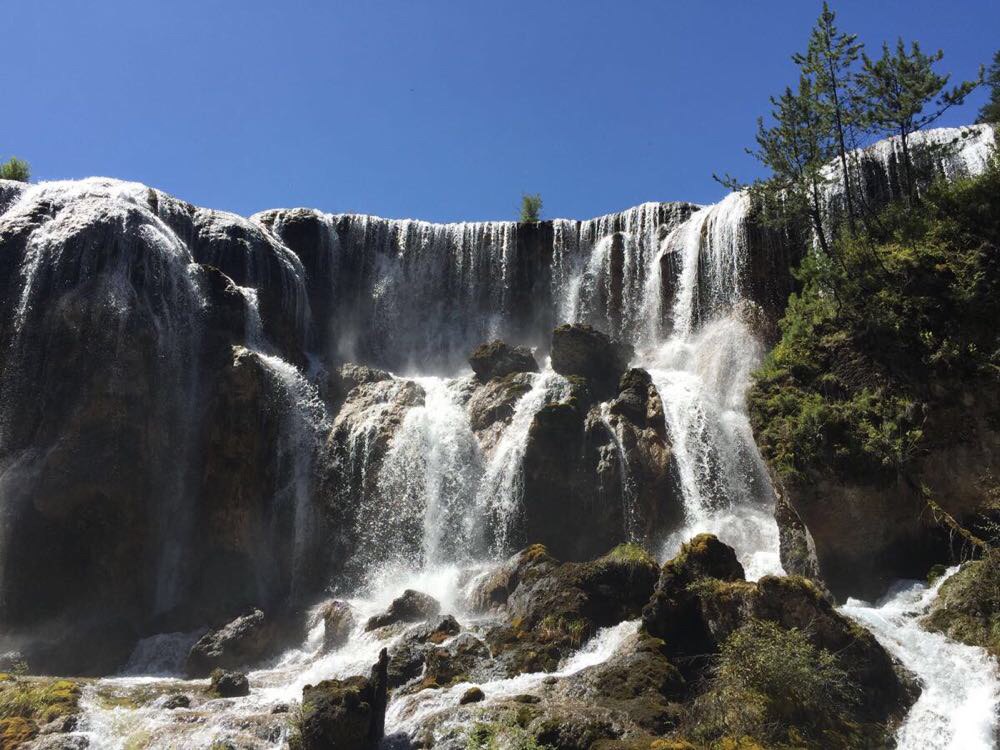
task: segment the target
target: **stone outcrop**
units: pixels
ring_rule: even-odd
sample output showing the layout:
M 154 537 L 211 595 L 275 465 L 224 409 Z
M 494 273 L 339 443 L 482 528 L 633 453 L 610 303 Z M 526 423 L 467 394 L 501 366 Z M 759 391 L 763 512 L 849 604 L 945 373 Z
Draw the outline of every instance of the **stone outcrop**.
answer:
M 609 398 L 617 391 L 618 383 L 634 355 L 631 346 L 611 339 L 604 333 L 588 325 L 580 324 L 565 324 L 556 328 L 553 333 L 550 353 L 553 370 L 567 377 L 573 376 L 584 378 L 597 399 L 602 400 Z
M 530 350 L 523 346 L 511 346 L 500 340 L 493 340 L 476 348 L 469 357 L 469 363 L 478 380 L 485 381 L 517 373 L 525 373 L 538 372 L 538 365 Z
M 393 601 L 385 612 L 374 616 L 369 619 L 365 627 L 366 632 L 382 627 L 399 623 L 408 623 L 425 621 L 436 616 L 440 611 L 440 603 L 431 596 L 414 590 L 408 589 Z
M 328 651 L 336 650 L 347 643 L 355 625 L 355 618 L 351 606 L 346 602 L 338 600 L 333 600 L 323 605 L 321 615 L 324 625 L 323 650 Z
M 185 667 L 187 674 L 191 677 L 205 677 L 216 668 L 231 669 L 252 665 L 267 653 L 274 645 L 275 628 L 265 617 L 263 612 L 257 609 L 232 621 L 221 628 L 211 631 L 200 638 L 190 650 Z
M 387 698 L 387 652 L 383 650 L 377 664 L 373 666 L 370 676 L 361 676 L 340 680 L 326 680 L 314 686 L 308 685 L 303 689 L 302 710 L 299 739 L 303 750 L 375 750 L 384 735 Z

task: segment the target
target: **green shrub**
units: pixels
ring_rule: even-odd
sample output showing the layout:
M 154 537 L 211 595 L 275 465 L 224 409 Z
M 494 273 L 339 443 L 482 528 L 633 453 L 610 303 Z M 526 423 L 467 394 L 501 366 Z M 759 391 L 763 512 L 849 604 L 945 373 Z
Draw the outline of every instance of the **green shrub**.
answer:
M 531 223 L 540 221 L 541 217 L 542 201 L 540 194 L 522 194 L 520 214 L 519 222 Z
M 27 162 L 16 157 L 11 157 L 6 163 L 0 163 L 0 179 L 12 180 L 26 182 L 30 181 L 30 167 Z
M 795 629 L 785 630 L 770 622 L 752 620 L 731 634 L 722 647 L 706 692 L 696 700 L 693 713 L 695 723 L 692 734 L 709 745 L 725 737 L 750 738 L 767 746 L 838 747 L 837 739 L 853 734 L 852 711 L 860 700 L 860 691 L 839 664 L 836 656 L 811 644 L 805 633 Z

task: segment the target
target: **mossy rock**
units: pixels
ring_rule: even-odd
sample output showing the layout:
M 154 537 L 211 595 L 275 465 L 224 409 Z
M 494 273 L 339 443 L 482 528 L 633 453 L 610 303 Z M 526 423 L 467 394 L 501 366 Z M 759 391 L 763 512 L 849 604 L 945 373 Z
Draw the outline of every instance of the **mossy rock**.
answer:
M 38 728 L 36 722 L 20 717 L 0 718 L 0 750 L 12 750 L 33 739 L 38 733 Z
M 930 613 L 925 619 L 924 624 L 928 629 L 943 633 L 949 637 L 972 646 L 977 646 L 985 649 L 994 656 L 1000 656 L 1000 571 L 1000 561 L 995 553 L 991 553 L 991 558 L 968 563 L 942 584 Z

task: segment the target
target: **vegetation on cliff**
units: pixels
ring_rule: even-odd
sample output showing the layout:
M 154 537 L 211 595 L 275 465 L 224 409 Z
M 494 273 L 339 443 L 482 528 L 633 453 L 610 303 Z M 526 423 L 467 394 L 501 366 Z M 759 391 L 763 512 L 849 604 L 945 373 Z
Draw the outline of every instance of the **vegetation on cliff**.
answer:
M 1000 370 L 1000 343 L 996 322 L 1000 317 L 1000 168 L 995 159 L 983 175 L 950 183 L 932 183 L 916 205 L 893 204 L 871 220 L 868 230 L 837 239 L 833 254 L 811 253 L 797 271 L 803 290 L 791 297 L 781 326 L 781 338 L 757 375 L 747 403 L 761 451 L 781 477 L 794 480 L 814 471 L 858 476 L 895 475 L 921 454 L 928 414 L 941 395 L 975 388 L 977 382 L 995 388 Z

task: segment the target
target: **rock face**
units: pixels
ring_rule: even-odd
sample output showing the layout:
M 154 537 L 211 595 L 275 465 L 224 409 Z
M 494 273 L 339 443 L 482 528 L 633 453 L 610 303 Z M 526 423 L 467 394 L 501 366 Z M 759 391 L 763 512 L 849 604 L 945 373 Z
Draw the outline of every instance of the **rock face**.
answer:
M 301 730 L 302 750 L 375 750 L 384 733 L 387 698 L 387 652 L 383 650 L 369 677 L 353 677 L 346 680 L 326 680 L 315 686 L 307 685 L 303 690 Z
M 264 613 L 258 609 L 206 634 L 192 647 L 187 659 L 186 672 L 191 677 L 204 677 L 217 668 L 230 669 L 251 665 L 273 648 L 274 628 L 265 618 Z
M 634 352 L 629 344 L 613 341 L 605 334 L 588 325 L 578 324 L 566 324 L 558 327 L 553 331 L 550 355 L 553 369 L 564 376 L 576 376 L 585 379 L 596 397 L 602 401 L 616 392 L 619 380 L 626 370 Z
M 866 720 L 885 724 L 901 714 L 915 698 L 898 677 L 890 657 L 870 633 L 839 614 L 816 586 L 804 578 L 765 576 L 756 583 L 747 582 L 733 550 L 712 535 L 704 534 L 692 539 L 675 558 L 664 565 L 654 595 L 643 611 L 643 625 L 650 634 L 664 639 L 669 657 L 689 680 L 698 680 L 709 664 L 709 658 L 732 633 L 752 619 L 772 622 L 785 629 L 795 628 L 806 634 L 813 645 L 837 655 L 843 668 L 856 684 L 864 686 L 865 693 L 860 709 Z
M 533 355 L 527 347 L 519 346 L 513 347 L 500 340 L 494 340 L 476 348 L 470 356 L 469 363 L 478 379 L 484 381 L 504 377 L 515 373 L 532 372 L 538 372 L 538 366 Z
M 820 476 L 786 486 L 786 499 L 813 539 L 820 576 L 837 597 L 858 596 L 870 599 L 879 598 L 891 582 L 900 578 L 923 578 L 934 564 L 952 558 L 954 530 L 945 520 L 945 513 L 966 528 L 974 528 L 990 510 L 988 500 L 1000 471 L 1000 387 L 982 387 L 975 392 L 941 394 L 943 400 L 927 405 L 921 454 L 905 477 L 852 477 Z M 928 504 L 928 498 L 938 505 L 938 511 Z

